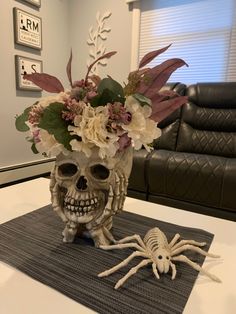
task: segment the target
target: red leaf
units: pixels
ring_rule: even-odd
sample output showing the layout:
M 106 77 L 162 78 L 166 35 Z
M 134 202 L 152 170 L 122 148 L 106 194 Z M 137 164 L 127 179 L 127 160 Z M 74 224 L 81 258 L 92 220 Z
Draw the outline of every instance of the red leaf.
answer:
M 168 99 L 173 98 L 179 96 L 179 94 L 172 90 L 164 90 L 162 91 L 161 91 L 157 93 L 153 96 L 150 98 L 152 102 L 153 105 L 154 103 L 154 105 L 159 103 L 165 100 L 170 100 Z
M 146 73 L 141 81 L 140 85 L 137 91 L 137 93 L 143 94 L 144 95 L 149 98 L 153 97 L 165 84 L 173 72 L 178 68 L 184 65 L 188 66 L 185 62 L 184 60 L 176 58 L 172 59 L 170 59 L 165 61 L 159 65 L 156 66 Z
M 64 91 L 64 88 L 60 81 L 55 77 L 45 73 L 34 73 L 30 74 L 26 74 L 22 77 L 32 82 L 44 90 L 48 92 L 57 93 Z
M 72 76 L 71 71 L 72 57 L 72 48 L 71 50 L 69 59 L 66 69 L 67 75 L 71 86 L 72 88 Z
M 140 77 L 148 71 L 151 69 L 149 68 L 145 68 L 143 69 L 135 70 L 131 72 L 130 72 L 128 77 L 133 77 L 131 76 L 138 75 Z
M 171 99 L 159 102 L 153 102 L 152 105 L 152 115 L 149 117 L 156 122 L 160 122 L 161 121 L 167 117 L 178 108 L 187 102 L 188 98 L 187 96 L 180 96 Z
M 109 58 L 118 52 L 114 51 L 111 51 L 113 52 L 109 52 L 101 56 L 94 61 L 88 68 L 87 75 L 86 73 L 85 81 L 87 81 L 89 73 L 93 66 L 100 60 L 105 58 Z
M 153 59 L 159 55 L 167 50 L 171 45 L 171 44 L 163 48 L 147 53 L 141 60 L 139 64 L 139 68 L 141 68 L 152 61 Z

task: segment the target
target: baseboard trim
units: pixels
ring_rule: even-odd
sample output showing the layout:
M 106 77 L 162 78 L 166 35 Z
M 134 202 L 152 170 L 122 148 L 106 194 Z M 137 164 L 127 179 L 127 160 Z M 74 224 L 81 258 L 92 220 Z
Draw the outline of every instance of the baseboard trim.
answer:
M 20 180 L 24 180 L 28 178 L 37 177 L 41 175 L 43 176 L 46 174 L 50 173 L 51 170 L 54 164 L 55 158 L 49 158 L 51 159 L 41 160 L 35 161 L 22 164 L 14 165 L 1 168 L 0 169 L 0 186 L 20 181 Z

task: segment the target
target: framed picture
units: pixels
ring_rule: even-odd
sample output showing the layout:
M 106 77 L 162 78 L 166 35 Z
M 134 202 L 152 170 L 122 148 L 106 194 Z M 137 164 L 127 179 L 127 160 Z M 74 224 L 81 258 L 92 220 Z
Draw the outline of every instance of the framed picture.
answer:
M 14 27 L 15 43 L 30 47 L 36 49 L 41 50 L 42 48 L 42 22 L 41 18 L 32 14 L 17 8 L 14 8 Z
M 24 74 L 31 74 L 36 72 L 38 73 L 42 73 L 42 61 L 22 56 L 16 55 L 15 56 L 16 79 L 16 88 L 19 90 L 41 91 L 42 89 L 37 86 L 30 81 L 27 80 L 23 78 Z
M 42 6 L 41 5 L 41 0 L 23 0 L 23 1 L 38 7 Z

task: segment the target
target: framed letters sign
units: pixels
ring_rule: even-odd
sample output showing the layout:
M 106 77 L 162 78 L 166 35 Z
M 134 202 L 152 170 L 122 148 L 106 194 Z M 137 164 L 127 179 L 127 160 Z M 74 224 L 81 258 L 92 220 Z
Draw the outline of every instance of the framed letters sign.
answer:
M 20 90 L 22 90 L 41 91 L 41 89 L 30 81 L 27 80 L 23 78 L 24 74 L 41 73 L 42 73 L 42 61 L 17 55 L 15 55 L 16 78 L 16 88 Z
M 15 43 L 23 45 L 40 50 L 42 49 L 42 22 L 41 18 L 32 14 L 17 8 L 14 8 L 14 27 Z
M 40 7 L 41 5 L 41 0 L 23 0 L 26 2 L 35 6 Z

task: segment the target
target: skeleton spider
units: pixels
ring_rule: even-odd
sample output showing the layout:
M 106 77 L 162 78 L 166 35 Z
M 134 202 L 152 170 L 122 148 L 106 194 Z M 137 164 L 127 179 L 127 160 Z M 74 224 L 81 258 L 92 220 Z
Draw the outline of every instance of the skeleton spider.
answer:
M 128 264 L 134 257 L 138 256 L 146 258 L 140 262 L 137 266 L 131 268 L 129 272 L 117 282 L 114 288 L 117 289 L 124 284 L 126 280 L 137 272 L 141 268 L 151 263 L 153 272 L 157 279 L 159 279 L 159 273 L 167 273 L 171 266 L 172 274 L 172 280 L 174 280 L 176 276 L 176 265 L 171 261 L 178 261 L 186 263 L 196 270 L 199 271 L 215 281 L 222 282 L 219 278 L 205 270 L 199 265 L 180 253 L 187 250 L 191 250 L 199 253 L 205 256 L 216 258 L 221 257 L 218 255 L 210 254 L 199 248 L 207 244 L 204 242 L 198 242 L 194 240 L 182 240 L 177 243 L 177 242 L 181 235 L 176 234 L 169 244 L 166 237 L 167 236 L 158 228 L 153 228 L 148 231 L 143 239 L 143 241 L 139 235 L 128 236 L 116 242 L 118 244 L 103 246 L 99 247 L 105 250 L 109 250 L 127 248 L 134 248 L 137 250 L 134 252 L 123 261 L 117 265 L 99 274 L 98 277 L 104 277 L 109 275 Z M 132 242 L 131 241 L 135 240 L 139 243 Z

